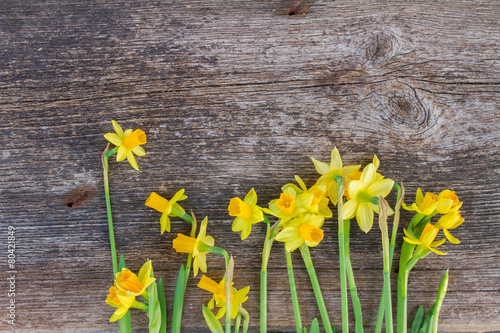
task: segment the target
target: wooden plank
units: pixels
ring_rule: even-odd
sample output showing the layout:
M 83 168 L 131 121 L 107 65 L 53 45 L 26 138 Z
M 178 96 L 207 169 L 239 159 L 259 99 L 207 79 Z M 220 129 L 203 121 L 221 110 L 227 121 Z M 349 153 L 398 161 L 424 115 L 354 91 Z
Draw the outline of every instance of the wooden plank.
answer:
M 440 332 L 500 331 L 499 197 L 500 45 L 498 2 L 334 2 L 248 1 L 210 1 L 140 2 L 134 1 L 96 2 L 60 1 L 27 4 L 14 1 L 0 3 L 0 114 L 1 118 L 0 211 L 2 230 L 12 224 L 17 230 L 16 332 L 51 331 L 116 331 L 118 325 L 107 323 L 113 310 L 103 302 L 112 281 L 100 158 L 106 143 L 102 135 L 112 130 L 109 120 L 114 119 L 125 127 L 142 128 L 148 134 L 147 156 L 139 159 L 140 173 L 125 163 L 111 163 L 111 188 L 118 250 L 137 271 L 147 257 L 153 260 L 155 272 L 173 288 L 177 269 L 187 258 L 174 252 L 170 243 L 178 232 L 188 233 L 188 225 L 174 221 L 172 234 L 159 235 L 159 215 L 143 205 L 151 190 L 168 197 L 184 187 L 189 197 L 184 206 L 201 217 L 209 215 L 209 233 L 236 258 L 236 286 L 251 285 L 250 299 L 245 304 L 252 317 L 252 331 L 257 331 L 260 258 L 264 227 L 256 224 L 252 235 L 243 242 L 231 230 L 227 207 L 229 200 L 255 187 L 262 206 L 279 195 L 280 187 L 298 174 L 311 186 L 317 177 L 310 156 L 326 162 L 334 145 L 340 149 L 346 164 L 368 164 L 375 152 L 381 161 L 382 174 L 406 185 L 409 201 L 418 187 L 435 192 L 445 188 L 455 190 L 464 204 L 462 211 L 467 222 L 453 233 L 463 243 L 457 246 L 445 245 L 447 257 L 429 256 L 411 272 L 410 316 L 420 304 L 430 307 L 444 269 L 450 266 L 450 287 L 440 318 Z M 363 308 L 366 331 L 373 330 L 382 280 L 380 236 L 375 227 L 367 236 L 353 225 L 352 258 Z M 335 222 L 325 223 L 325 240 L 312 252 L 333 324 L 340 327 L 340 306 Z M 282 245 L 272 251 L 269 292 L 269 328 L 278 331 L 294 330 Z M 188 332 L 205 331 L 201 316 L 201 303 L 210 299 L 196 288 L 198 278 L 189 279 L 183 325 Z M 294 254 L 304 324 L 318 316 L 306 271 Z M 216 278 L 223 275 L 223 261 L 209 256 L 209 276 Z M 133 312 L 133 324 L 138 330 L 147 328 L 147 317 Z M 174 290 L 167 287 L 167 307 L 172 308 Z M 7 304 L 6 292 L 1 292 L 0 304 Z M 6 262 L 1 260 L 1 272 L 6 272 Z M 412 216 L 405 212 L 402 219 L 407 222 Z

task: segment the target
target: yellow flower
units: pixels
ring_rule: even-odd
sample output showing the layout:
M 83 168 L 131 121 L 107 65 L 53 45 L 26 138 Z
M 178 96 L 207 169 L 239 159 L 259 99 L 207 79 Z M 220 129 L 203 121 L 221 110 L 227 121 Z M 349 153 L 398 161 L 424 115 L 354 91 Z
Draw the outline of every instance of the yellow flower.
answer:
M 403 208 L 409 211 L 415 211 L 418 213 L 428 216 L 433 214 L 439 204 L 437 195 L 430 192 L 426 192 L 425 197 L 422 193 L 421 189 L 419 187 L 417 190 L 415 202 L 410 206 L 408 206 L 404 203 L 402 204 Z
M 357 221 L 361 229 L 366 233 L 371 229 L 373 224 L 374 212 L 379 213 L 379 207 L 376 203 L 378 200 L 373 201 L 373 197 L 378 199 L 379 196 L 386 197 L 390 192 L 394 184 L 394 181 L 390 179 L 385 179 L 379 174 L 376 171 L 378 167 L 378 160 L 375 155 L 374 162 L 367 165 L 362 172 L 360 180 L 352 180 L 347 187 L 349 200 L 344 205 L 344 219 L 350 219 L 356 216 Z M 389 215 L 394 214 L 393 210 L 389 208 Z
M 460 214 L 460 211 L 453 211 L 455 212 L 448 213 L 442 216 L 441 217 L 438 221 L 435 226 L 440 229 L 443 229 L 443 231 L 446 237 L 451 243 L 455 244 L 459 244 L 460 242 L 459 240 L 452 236 L 450 232 L 447 230 L 452 229 L 453 229 L 461 225 L 464 221 Z
M 117 158 L 117 162 L 124 160 L 126 157 L 134 169 L 139 170 L 139 167 L 134 156 L 134 154 L 138 156 L 144 156 L 145 152 L 143 148 L 139 146 L 146 143 L 146 135 L 143 130 L 138 129 L 132 132 L 132 129 L 128 129 L 124 132 L 121 128 L 116 121 L 112 120 L 113 127 L 116 133 L 108 133 L 104 135 L 107 140 L 112 143 L 118 147 Z
M 457 211 L 461 208 L 462 204 L 459 200 L 458 196 L 456 195 L 454 191 L 451 191 L 447 189 L 445 190 L 444 190 L 439 194 L 438 199 L 439 204 L 436 209 L 438 213 L 442 214 L 446 214 Z
M 151 261 L 148 260 L 141 268 L 138 276 L 136 275 L 127 268 L 123 268 L 121 272 L 116 273 L 115 280 L 114 284 L 117 288 L 128 296 L 138 296 L 143 294 L 148 286 L 155 281 L 155 278 L 151 277 L 151 272 L 152 268 Z
M 331 201 L 334 205 L 337 205 L 338 195 L 338 191 L 337 184 L 334 177 L 339 176 L 346 178 L 346 184 L 348 184 L 352 176 L 358 171 L 361 166 L 359 165 L 347 166 L 343 167 L 342 161 L 338 150 L 335 146 L 331 153 L 331 158 L 330 165 L 319 161 L 313 158 L 311 158 L 313 162 L 318 173 L 322 175 L 317 181 L 316 185 L 325 185 L 329 197 Z
M 226 309 L 226 295 L 225 280 L 223 279 L 218 283 L 211 279 L 203 275 L 199 282 L 198 287 L 214 294 L 209 302 L 207 308 L 211 310 L 216 306 L 220 308 L 216 316 L 217 320 L 221 318 L 225 315 Z M 248 286 L 242 289 L 238 290 L 231 288 L 231 318 L 236 318 L 238 311 L 239 306 L 243 303 L 248 299 L 247 295 L 249 291 L 250 287 Z
M 307 207 L 307 211 L 310 213 L 316 214 L 326 218 L 332 217 L 333 214 L 328 206 L 329 200 L 326 196 L 327 196 L 326 185 L 320 185 L 316 184 L 308 189 L 305 184 L 300 177 L 297 175 L 294 177 L 299 184 L 300 188 L 296 188 L 296 193 L 301 193 L 306 192 L 312 194 L 312 200 L 310 206 Z
M 189 237 L 179 233 L 173 241 L 173 247 L 177 252 L 184 253 L 189 253 L 193 254 L 193 275 L 197 276 L 199 268 L 204 272 L 208 271 L 207 270 L 206 257 L 206 253 L 210 253 L 206 249 L 213 246 L 215 242 L 214 238 L 206 234 L 208 219 L 206 216 L 201 223 L 200 230 L 197 238 Z
M 277 241 L 285 242 L 285 246 L 287 251 L 291 252 L 300 247 L 305 242 L 310 248 L 318 245 L 324 237 L 324 233 L 322 229 L 320 229 L 324 222 L 324 218 L 314 214 L 303 214 L 298 217 L 284 224 L 284 229 L 280 231 L 276 238 Z
M 165 231 L 170 232 L 171 228 L 170 217 L 179 216 L 181 214 L 185 214 L 185 210 L 176 202 L 187 199 L 187 197 L 184 193 L 184 189 L 180 189 L 172 198 L 173 199 L 168 200 L 153 192 L 151 194 L 146 201 L 145 205 L 158 211 L 162 213 L 160 220 L 161 228 L 162 235 Z
M 232 225 L 232 230 L 236 232 L 242 231 L 241 236 L 242 240 L 248 237 L 251 231 L 251 225 L 259 222 L 263 220 L 263 214 L 261 209 L 256 205 L 257 201 L 257 195 L 254 189 L 251 189 L 242 201 L 239 197 L 232 198 L 228 207 L 229 215 L 236 217 Z
M 287 184 L 282 187 L 282 192 L 279 199 L 272 200 L 269 204 L 269 209 L 263 208 L 261 209 L 266 213 L 274 215 L 280 219 L 280 226 L 301 214 L 307 212 L 307 209 L 311 204 L 313 200 L 313 195 L 309 193 L 298 190 L 297 186 L 293 184 Z
M 111 317 L 109 322 L 113 322 L 123 317 L 135 301 L 135 296 L 128 296 L 123 292 L 114 286 L 109 288 L 109 293 L 106 300 L 107 304 L 117 308 L 117 309 Z
M 439 246 L 445 242 L 445 240 L 434 241 L 438 233 L 439 229 L 435 226 L 430 223 L 428 223 L 425 227 L 421 234 L 421 235 L 418 239 L 412 235 L 405 229 L 404 230 L 405 235 L 404 240 L 410 244 L 419 245 L 414 255 L 418 257 L 422 254 L 427 250 L 434 252 L 440 255 L 444 255 L 447 254 L 436 249 L 437 246 Z

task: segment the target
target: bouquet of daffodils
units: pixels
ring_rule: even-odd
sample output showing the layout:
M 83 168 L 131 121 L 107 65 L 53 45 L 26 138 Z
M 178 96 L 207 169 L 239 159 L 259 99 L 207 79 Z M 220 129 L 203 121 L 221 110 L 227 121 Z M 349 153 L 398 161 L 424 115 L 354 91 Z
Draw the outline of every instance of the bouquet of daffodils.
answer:
M 319 177 L 309 188 L 299 176 L 295 176 L 296 183 L 284 184 L 278 197 L 264 206 L 259 206 L 256 190 L 252 189 L 242 198 L 236 197 L 229 200 L 228 212 L 234 219 L 231 230 L 241 233 L 241 240 L 248 238 L 254 224 L 265 223 L 266 233 L 263 243 L 260 289 L 260 332 L 267 332 L 267 268 L 272 246 L 277 242 L 283 242 L 297 333 L 320 332 L 320 324 L 316 318 L 310 323 L 302 323 L 292 264 L 291 252 L 299 250 L 310 278 L 324 331 L 330 333 L 338 331 L 331 324 L 309 249 L 318 245 L 324 238 L 323 223 L 337 223 L 338 235 L 342 325 L 342 332 L 349 332 L 349 299 L 354 312 L 355 332 L 363 332 L 362 310 L 350 258 L 350 229 L 355 220 L 362 231 L 368 233 L 372 228 L 377 214 L 381 237 L 383 268 L 383 284 L 375 331 L 393 333 L 394 322 L 390 275 L 400 221 L 400 208 L 414 212 L 413 218 L 406 224 L 399 260 L 399 270 L 397 284 L 396 329 L 398 333 L 408 332 L 407 297 L 409 274 L 418 261 L 432 252 L 439 255 L 447 254 L 437 249 L 447 240 L 456 245 L 460 241 L 449 232 L 463 223 L 460 210 L 462 204 L 454 192 L 446 189 L 437 194 L 417 190 L 415 200 L 409 206 L 404 203 L 404 186 L 378 173 L 380 162 L 376 155 L 361 171 L 361 165 L 344 166 L 338 148 L 333 148 L 330 165 L 311 158 Z M 200 276 L 198 287 L 208 292 L 212 297 L 208 304 L 199 306 L 210 332 L 248 332 L 251 317 L 242 305 L 248 299 L 249 286 L 238 289 L 233 285 L 234 259 L 223 248 L 216 246 L 214 238 L 207 234 L 208 216 L 199 225 L 192 210 L 189 215 L 179 203 L 187 198 L 182 188 L 168 200 L 153 191 L 144 204 L 159 212 L 161 233 L 171 231 L 171 218 L 179 218 L 191 224 L 190 235 L 178 234 L 172 244 L 176 252 L 188 254 L 186 265 L 180 267 L 175 288 L 171 332 L 180 332 L 185 291 L 192 268 L 194 278 L 200 271 L 207 273 L 206 254 L 223 255 L 226 270 L 222 281 L 215 281 L 207 275 Z M 103 154 L 104 184 L 107 208 L 114 282 L 110 288 L 106 303 L 116 308 L 109 321 L 119 321 L 120 332 L 131 332 L 130 309 L 135 308 L 147 312 L 150 332 L 167 332 L 167 314 L 163 281 L 155 279 L 151 261 L 147 260 L 136 275 L 127 268 L 123 256 L 118 259 L 115 246 L 108 180 L 108 159 L 116 154 L 116 161 L 127 159 L 134 169 L 139 169 L 135 156 L 144 156 L 146 151 L 140 146 L 146 144 L 146 134 L 141 130 L 124 130 L 113 120 L 114 133 L 106 133 L 105 138 L 116 147 L 110 150 L 108 145 Z M 437 333 L 439 315 L 448 285 L 448 269 L 439 284 L 435 303 L 426 311 L 420 306 L 411 324 L 410 332 Z M 396 191 L 396 201 L 391 204 L 385 199 L 392 191 Z M 440 229 L 445 237 L 437 240 Z

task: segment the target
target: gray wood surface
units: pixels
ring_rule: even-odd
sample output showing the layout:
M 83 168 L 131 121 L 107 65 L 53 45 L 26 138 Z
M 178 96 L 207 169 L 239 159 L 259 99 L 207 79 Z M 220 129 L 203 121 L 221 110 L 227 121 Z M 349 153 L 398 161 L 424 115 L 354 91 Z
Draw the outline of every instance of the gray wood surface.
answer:
M 100 156 L 107 143 L 102 135 L 112 131 L 111 118 L 126 128 L 141 128 L 147 133 L 146 156 L 139 159 L 140 173 L 125 163 L 111 162 L 110 182 L 118 252 L 126 257 L 128 266 L 137 271 L 147 257 L 152 259 L 156 275 L 166 279 L 168 307 L 172 306 L 176 272 L 187 257 L 175 253 L 170 243 L 178 232 L 188 233 L 188 225 L 175 219 L 172 234 L 159 235 L 159 214 L 143 205 L 152 190 L 169 198 L 182 187 L 190 198 L 183 203 L 199 217 L 209 215 L 209 233 L 236 258 L 235 286 L 250 285 L 249 301 L 245 304 L 252 317 L 251 331 L 258 331 L 259 271 L 264 225 L 255 225 L 251 236 L 243 242 L 232 231 L 227 209 L 229 200 L 255 187 L 262 206 L 279 195 L 280 187 L 298 174 L 311 186 L 317 176 L 309 157 L 328 162 L 331 149 L 337 145 L 347 164 L 368 164 L 376 152 L 384 175 L 406 185 L 409 203 L 418 187 L 435 192 L 450 187 L 464 202 L 462 212 L 466 222 L 452 233 L 463 242 L 458 246 L 444 245 L 447 257 L 430 256 L 416 266 L 410 277 L 409 313 L 411 318 L 420 304 L 431 307 L 444 269 L 450 267 L 450 282 L 440 319 L 440 332 L 479 332 L 500 330 L 500 201 L 499 134 L 500 74 L 500 2 L 492 1 L 373 2 L 369 1 L 65 1 L 1 1 L 0 6 L 0 240 L 7 244 L 7 226 L 16 226 L 16 332 L 117 332 L 118 326 L 107 321 L 114 310 L 104 303 L 112 276 Z M 373 331 L 382 283 L 380 234 L 376 227 L 368 235 L 353 227 L 351 251 L 367 332 Z M 333 325 L 340 326 L 340 288 L 338 277 L 336 222 L 325 223 L 325 239 L 312 253 Z M 280 243 L 273 249 L 269 272 L 269 329 L 286 332 L 295 330 L 283 249 Z M 200 308 L 211 297 L 196 287 L 199 278 L 189 279 L 183 325 L 185 332 L 206 331 Z M 304 324 L 319 316 L 307 275 L 297 252 L 293 256 Z M 1 332 L 14 329 L 7 323 L 7 245 L 0 261 Z M 209 275 L 217 279 L 223 275 L 223 260 L 209 256 Z M 140 332 L 147 327 L 147 317 L 137 311 L 132 314 L 133 326 Z M 404 212 L 403 226 L 412 215 Z

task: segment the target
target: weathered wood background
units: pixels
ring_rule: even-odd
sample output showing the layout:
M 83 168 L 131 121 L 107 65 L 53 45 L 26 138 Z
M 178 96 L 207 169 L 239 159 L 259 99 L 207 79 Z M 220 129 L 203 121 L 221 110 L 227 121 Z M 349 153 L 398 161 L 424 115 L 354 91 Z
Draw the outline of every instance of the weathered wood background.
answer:
M 419 263 L 411 274 L 410 318 L 420 303 L 427 308 L 433 303 L 441 275 L 450 267 L 450 284 L 440 319 L 440 332 L 479 332 L 500 330 L 500 157 L 500 3 L 496 1 L 298 1 L 68 1 L 1 1 L 0 6 L 0 141 L 0 240 L 7 244 L 7 225 L 17 227 L 16 326 L 7 325 L 7 245 L 2 246 L 0 296 L 2 332 L 117 332 L 117 324 L 107 322 L 114 309 L 104 303 L 112 276 L 100 156 L 107 143 L 102 135 L 112 131 L 111 118 L 126 128 L 141 128 L 148 134 L 147 155 L 138 159 L 141 169 L 138 173 L 126 163 L 111 162 L 111 191 L 118 251 L 136 271 L 148 257 L 153 260 L 156 276 L 166 279 L 168 307 L 172 306 L 176 272 L 187 256 L 174 253 L 170 243 L 178 232 L 187 233 L 190 227 L 176 219 L 171 234 L 160 235 L 159 214 L 143 205 L 152 190 L 167 197 L 184 187 L 189 197 L 183 204 L 201 217 L 209 215 L 209 233 L 236 258 L 235 286 L 251 285 L 247 306 L 252 318 L 252 332 L 258 329 L 259 269 L 264 225 L 255 225 L 251 236 L 243 242 L 230 230 L 232 219 L 226 214 L 229 200 L 255 187 L 262 206 L 279 195 L 280 187 L 298 174 L 311 186 L 317 177 L 310 156 L 328 162 L 331 149 L 338 146 L 346 164 L 368 164 L 375 152 L 381 160 L 381 173 L 406 185 L 409 203 L 418 187 L 435 192 L 450 187 L 464 202 L 462 211 L 466 222 L 452 233 L 463 242 L 458 246 L 442 245 L 448 256 L 430 256 Z M 373 331 L 382 283 L 380 233 L 376 227 L 366 235 L 354 227 L 352 235 L 352 258 L 364 312 L 365 331 Z M 280 332 L 294 331 L 294 325 L 283 248 L 280 243 L 273 249 L 269 275 L 269 328 Z M 325 223 L 326 239 L 312 252 L 333 324 L 340 326 L 340 300 L 335 222 Z M 200 308 L 211 297 L 196 287 L 199 277 L 189 280 L 183 325 L 186 332 L 206 331 Z M 294 257 L 304 324 L 319 316 L 308 279 L 297 252 Z M 224 272 L 222 259 L 209 256 L 209 277 L 220 278 Z M 133 326 L 143 332 L 148 325 L 145 314 L 133 312 Z M 407 222 L 411 215 L 405 212 L 402 219 Z

